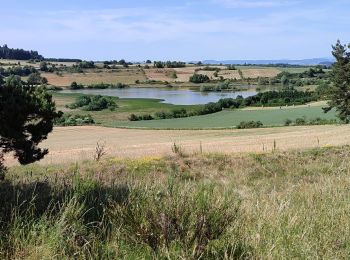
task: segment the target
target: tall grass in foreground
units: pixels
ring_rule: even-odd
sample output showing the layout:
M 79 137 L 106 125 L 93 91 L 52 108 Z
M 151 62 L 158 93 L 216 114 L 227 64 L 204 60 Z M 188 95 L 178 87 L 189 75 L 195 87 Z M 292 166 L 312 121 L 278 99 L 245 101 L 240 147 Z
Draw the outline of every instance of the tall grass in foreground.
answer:
M 349 159 L 350 147 L 344 147 L 282 153 L 277 151 L 270 154 L 233 155 L 209 154 L 189 156 L 179 156 L 157 159 L 123 160 L 112 159 L 71 165 L 12 167 L 0 186 L 0 258 L 50 259 L 54 258 L 101 259 L 244 259 L 271 258 L 275 259 L 298 258 L 350 258 L 350 252 L 350 164 Z

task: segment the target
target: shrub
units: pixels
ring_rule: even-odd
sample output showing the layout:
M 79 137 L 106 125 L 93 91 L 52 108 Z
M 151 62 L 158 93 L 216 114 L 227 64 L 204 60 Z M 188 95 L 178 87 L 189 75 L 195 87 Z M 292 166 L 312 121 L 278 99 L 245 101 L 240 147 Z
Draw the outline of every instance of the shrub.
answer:
M 128 117 L 129 121 L 139 121 L 140 119 L 137 115 L 133 114 L 132 114 Z
M 260 121 L 242 121 L 237 127 L 237 129 L 241 129 L 258 128 L 263 127 L 263 123 Z
M 82 89 L 85 87 L 81 84 L 76 84 L 78 83 L 74 81 L 74 82 L 71 83 L 70 88 L 70 89 L 74 90 L 78 89 Z
M 219 200 L 217 194 L 222 192 L 215 189 L 210 185 L 204 185 L 197 187 L 191 184 L 179 186 L 176 181 L 170 179 L 167 187 L 158 187 L 155 185 L 146 188 L 141 186 L 130 191 L 128 201 L 123 205 L 115 203 L 111 214 L 111 218 L 115 226 L 120 227 L 121 236 L 137 243 L 147 245 L 154 253 L 167 252 L 166 255 L 182 251 L 182 257 L 186 259 L 205 259 L 210 250 L 210 244 L 223 238 L 238 216 L 239 201 L 233 196 L 224 196 Z
M 112 111 L 116 109 L 118 107 L 115 101 L 115 98 L 111 97 L 106 97 L 99 95 L 95 96 L 91 96 L 83 95 L 84 96 L 79 96 L 76 100 L 76 102 L 70 105 L 68 105 L 68 108 L 73 109 L 82 108 L 83 110 L 90 111 L 100 111 L 105 109 L 109 109 Z
M 148 114 L 138 115 L 132 114 L 128 117 L 129 121 L 135 121 L 148 120 L 152 120 L 155 118 L 151 116 L 153 115 Z
M 285 126 L 289 126 L 294 122 L 292 120 L 288 119 L 286 119 L 285 122 Z
M 306 123 L 306 119 L 304 118 L 297 118 L 295 121 L 295 125 L 305 125 Z
M 94 124 L 95 122 L 91 115 L 90 114 L 86 115 L 80 115 L 78 114 L 74 115 L 67 113 L 66 113 L 60 118 L 55 120 L 55 125 L 62 126 L 68 126 L 87 125 Z
M 189 80 L 190 82 L 195 83 L 205 83 L 210 81 L 209 77 L 207 75 L 199 74 L 195 74 L 191 76 Z

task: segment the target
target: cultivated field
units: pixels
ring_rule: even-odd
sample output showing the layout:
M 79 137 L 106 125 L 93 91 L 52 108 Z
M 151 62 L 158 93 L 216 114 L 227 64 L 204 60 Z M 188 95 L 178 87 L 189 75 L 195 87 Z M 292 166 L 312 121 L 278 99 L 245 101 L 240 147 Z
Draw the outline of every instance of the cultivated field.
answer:
M 286 107 L 268 108 L 264 109 L 258 108 L 253 108 L 238 110 L 227 110 L 212 114 L 184 118 L 166 119 L 161 120 L 141 121 L 132 122 L 128 121 L 108 121 L 110 122 L 103 121 L 102 123 L 107 126 L 117 127 L 140 128 L 167 129 L 201 129 L 224 128 L 233 128 L 243 121 L 261 121 L 266 126 L 284 126 L 286 119 L 294 120 L 298 118 L 305 118 L 308 120 L 312 120 L 317 118 L 328 119 L 336 119 L 334 110 L 326 114 L 322 111 L 322 106 L 309 106 Z
M 78 127 L 57 127 L 49 137 L 41 146 L 49 148 L 50 153 L 41 163 L 54 163 L 79 161 L 93 158 L 97 142 L 106 142 L 106 149 L 108 156 L 114 156 L 130 158 L 135 158 L 151 156 L 161 156 L 172 153 L 171 147 L 174 142 L 183 147 L 185 152 L 199 152 L 201 145 L 204 153 L 213 152 L 228 153 L 255 152 L 264 152 L 272 150 L 275 142 L 278 150 L 282 150 L 350 144 L 350 125 L 333 126 L 314 126 L 271 128 L 242 130 L 136 130 L 107 128 L 90 126 Z M 8 159 L 7 164 L 14 164 L 13 160 Z
M 137 68 L 130 68 L 128 69 L 109 70 L 105 70 L 95 71 L 96 72 L 91 71 L 83 73 L 68 73 L 64 72 L 61 76 L 54 73 L 42 73 L 42 76 L 48 79 L 49 84 L 62 87 L 69 86 L 75 80 L 78 84 L 91 85 L 89 84 L 105 83 L 114 84 L 119 83 L 130 84 L 134 84 L 136 80 L 143 81 L 147 80 L 142 70 Z
M 152 68 L 148 69 L 144 69 L 146 76 L 149 80 L 163 81 L 174 82 L 188 82 L 190 77 L 196 72 L 198 74 L 202 74 L 206 75 L 210 78 L 216 80 L 220 79 L 220 75 L 225 79 L 241 79 L 238 70 L 227 70 L 225 66 L 210 66 L 213 67 L 222 69 L 218 73 L 218 77 L 213 76 L 215 71 L 210 71 L 202 70 L 205 66 L 190 66 L 185 68 L 165 69 L 158 69 Z M 251 68 L 242 68 L 241 70 L 244 78 L 248 78 L 269 77 L 274 77 L 278 75 L 282 70 L 279 68 L 272 68 L 260 67 L 256 66 Z M 172 78 L 170 72 L 172 71 L 176 71 L 177 78 Z

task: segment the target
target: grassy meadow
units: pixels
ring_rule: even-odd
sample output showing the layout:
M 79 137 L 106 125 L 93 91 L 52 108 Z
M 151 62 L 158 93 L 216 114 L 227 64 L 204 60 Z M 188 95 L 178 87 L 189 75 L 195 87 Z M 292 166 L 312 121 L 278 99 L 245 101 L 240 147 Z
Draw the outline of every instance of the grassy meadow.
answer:
M 114 111 L 107 110 L 97 111 L 84 111 L 80 109 L 76 109 L 72 110 L 65 107 L 67 105 L 73 103 L 80 94 L 65 94 L 55 92 L 53 95 L 58 110 L 64 111 L 65 113 L 80 114 L 91 114 L 97 124 L 110 127 L 164 129 L 200 129 L 223 128 L 231 128 L 236 126 L 243 121 L 261 121 L 266 127 L 277 126 L 284 126 L 286 119 L 294 120 L 298 118 L 303 118 L 310 120 L 318 118 L 327 119 L 337 119 L 334 111 L 325 114 L 322 109 L 326 104 L 322 102 L 309 105 L 297 106 L 265 108 L 251 108 L 245 109 L 229 110 L 207 115 L 184 118 L 180 118 L 133 122 L 127 120 L 131 113 L 140 114 L 153 114 L 160 111 L 170 111 L 174 109 L 179 109 L 184 108 L 190 110 L 200 107 L 202 105 L 175 105 L 163 103 L 156 99 L 115 99 L 119 107 Z
M 102 123 L 108 126 L 117 127 L 142 128 L 165 129 L 199 129 L 222 128 L 233 128 L 243 121 L 261 121 L 264 125 L 269 127 L 274 126 L 284 126 L 286 119 L 294 120 L 298 118 L 306 118 L 308 121 L 316 118 L 329 119 L 336 119 L 335 112 L 324 114 L 322 107 L 314 106 L 308 107 L 284 108 L 280 109 L 278 108 L 266 110 L 229 110 L 207 115 L 183 118 L 132 122 L 128 121 L 121 121 L 106 123 Z
M 348 236 L 350 228 L 349 163 L 350 147 L 328 148 L 319 148 L 306 151 L 275 152 L 267 154 L 228 155 L 220 154 L 188 154 L 179 145 L 174 145 L 172 156 L 157 158 L 150 157 L 136 160 L 109 158 L 98 162 L 88 161 L 81 163 L 44 166 L 36 165 L 12 167 L 0 185 L 0 259 L 50 259 L 54 258 L 97 259 L 295 259 L 344 259 L 349 258 L 350 246 Z
M 182 109 L 180 108 L 192 109 L 198 107 L 197 105 L 175 105 L 171 104 L 161 103 L 161 100 L 155 99 L 136 99 L 129 98 L 121 99 L 117 98 L 115 99 L 118 107 L 115 111 L 106 110 L 98 111 L 84 111 L 80 109 L 76 109 L 72 110 L 65 106 L 75 102 L 76 98 L 83 94 L 66 94 L 55 92 L 52 93 L 58 109 L 66 113 L 77 114 L 91 114 L 94 118 L 97 123 L 104 125 L 120 120 L 127 121 L 131 113 L 147 113 L 152 114 L 158 111 L 169 111 L 173 109 Z

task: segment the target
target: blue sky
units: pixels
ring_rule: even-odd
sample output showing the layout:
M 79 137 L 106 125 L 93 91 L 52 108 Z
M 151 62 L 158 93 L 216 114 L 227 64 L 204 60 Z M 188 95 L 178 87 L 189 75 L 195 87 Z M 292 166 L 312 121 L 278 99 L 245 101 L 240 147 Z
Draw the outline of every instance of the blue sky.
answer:
M 122 59 L 141 61 L 146 59 L 159 60 L 194 60 L 215 59 L 219 60 L 238 59 L 278 59 L 283 58 L 296 59 L 331 56 L 331 46 L 338 39 L 344 42 L 350 42 L 350 0 L 344 0 L 234 0 L 179 0 L 175 1 L 155 0 L 133 0 L 129 1 L 109 0 L 62 0 L 58 1 L 20 0 L 5 1 L 0 0 L 0 45 L 6 43 L 10 46 L 37 50 L 46 57 L 61 57 L 99 60 Z

